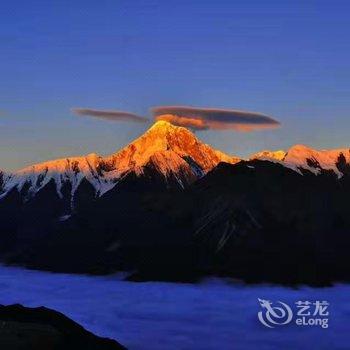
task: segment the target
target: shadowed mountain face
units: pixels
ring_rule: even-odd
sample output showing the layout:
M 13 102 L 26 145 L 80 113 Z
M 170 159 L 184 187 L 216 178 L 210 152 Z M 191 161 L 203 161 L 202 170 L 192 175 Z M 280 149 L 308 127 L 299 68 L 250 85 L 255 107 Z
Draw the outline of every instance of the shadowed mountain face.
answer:
M 338 181 L 335 175 L 327 174 L 316 176 L 310 173 L 303 176 L 281 165 L 263 161 L 243 162 L 234 166 L 222 164 L 192 187 L 192 191 L 201 203 L 195 215 L 194 235 L 200 247 L 204 247 L 204 256 L 212 259 L 208 265 L 217 273 L 230 274 L 253 281 L 262 280 L 282 281 L 288 283 L 304 282 L 309 283 L 322 283 L 335 279 L 350 278 L 348 251 L 350 247 L 350 239 L 347 228 L 350 227 L 350 211 L 347 204 L 349 192 L 350 178 L 344 177 Z
M 4 172 L 0 170 L 0 190 L 2 190 L 4 182 L 4 176 L 5 176 Z
M 77 349 L 98 350 L 118 350 L 127 349 L 115 341 L 110 339 L 98 337 L 87 331 L 82 327 L 62 314 L 44 307 L 36 308 L 27 308 L 20 305 L 11 305 L 9 306 L 0 306 L 0 319 L 1 323 L 0 334 L 0 345 L 1 349 L 12 350 L 30 349 L 41 350 L 53 349 L 60 350 L 73 350 Z
M 122 168 L 113 186 L 103 193 L 97 191 L 97 185 L 88 177 L 82 177 L 78 185 L 71 179 L 60 182 L 60 192 L 57 186 L 57 174 L 35 192 L 31 189 L 34 182 L 24 182 L 23 186 L 14 186 L 0 201 L 0 238 L 4 260 L 42 269 L 72 272 L 106 273 L 118 270 L 131 270 L 136 272 L 132 278 L 147 279 L 188 280 L 204 274 L 230 275 L 252 281 L 274 281 L 286 283 L 301 283 L 324 284 L 336 280 L 350 280 L 348 251 L 350 247 L 349 233 L 350 215 L 347 202 L 350 193 L 349 154 L 346 150 L 317 151 L 298 145 L 283 154 L 279 152 L 263 152 L 259 159 L 238 162 L 201 143 L 186 129 L 174 127 L 164 121 L 154 126 L 140 138 L 115 155 L 102 159 L 98 170 L 103 176 Z M 70 172 L 60 173 L 61 180 Z M 229 160 L 233 165 L 219 160 Z

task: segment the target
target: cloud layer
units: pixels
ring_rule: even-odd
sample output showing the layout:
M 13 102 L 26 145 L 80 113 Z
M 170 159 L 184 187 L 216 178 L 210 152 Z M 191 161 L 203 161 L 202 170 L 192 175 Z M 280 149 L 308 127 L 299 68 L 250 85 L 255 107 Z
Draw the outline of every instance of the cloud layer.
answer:
M 89 116 L 103 119 L 113 121 L 129 121 L 139 123 L 145 123 L 150 121 L 146 118 L 129 112 L 113 110 L 101 110 L 85 108 L 72 108 L 71 110 L 74 114 L 82 116 Z
M 235 110 L 208 108 L 199 108 L 183 106 L 161 106 L 152 108 L 151 110 L 155 120 L 165 120 L 170 122 L 175 125 L 187 127 L 197 130 L 213 129 L 222 130 L 232 129 L 236 131 L 245 132 L 263 129 L 277 128 L 281 124 L 276 120 L 268 116 L 259 113 Z

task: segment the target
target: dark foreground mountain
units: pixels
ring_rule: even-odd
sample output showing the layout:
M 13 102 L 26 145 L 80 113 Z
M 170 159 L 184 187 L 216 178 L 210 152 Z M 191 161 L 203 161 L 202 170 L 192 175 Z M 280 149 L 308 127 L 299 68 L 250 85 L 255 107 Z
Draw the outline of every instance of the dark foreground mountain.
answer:
M 43 350 L 48 350 L 52 349 L 59 350 L 74 350 L 78 349 L 95 350 L 120 350 L 127 349 L 114 340 L 98 337 L 87 331 L 82 327 L 62 314 L 53 310 L 44 307 L 36 308 L 27 308 L 20 305 L 13 305 L 9 306 L 0 306 L 0 320 L 1 324 L 0 331 L 0 348 L 5 350 L 24 350 L 28 349 Z
M 350 209 L 348 203 L 350 192 L 349 150 L 316 151 L 303 146 L 295 146 L 287 152 L 263 152 L 252 160 L 239 162 L 199 142 L 189 131 L 163 123 L 160 131 L 154 127 L 136 142 L 137 146 L 129 146 L 119 153 L 118 160 L 103 169 L 118 168 L 125 158 L 133 159 L 109 189 L 101 194 L 87 177 L 82 177 L 74 192 L 61 190 L 62 197 L 58 195 L 57 178 L 63 179 L 68 170 L 50 178 L 43 186 L 33 192 L 29 190 L 33 183 L 26 178 L 21 187 L 5 185 L 7 190 L 0 201 L 2 256 L 5 261 L 53 271 L 107 273 L 119 270 L 134 271 L 133 279 L 191 280 L 206 274 L 227 275 L 251 281 L 271 281 L 285 283 L 327 284 L 333 281 L 350 280 L 349 261 L 350 237 Z M 143 159 L 139 168 L 136 158 Z M 232 163 L 220 162 L 219 157 Z M 106 177 L 106 170 L 101 173 Z
M 201 248 L 206 261 L 214 273 L 227 274 L 253 281 L 269 280 L 290 283 L 301 283 L 323 284 L 333 280 L 349 279 L 350 275 L 348 254 L 350 247 L 350 210 L 348 204 L 350 179 L 346 176 L 339 180 L 334 174 L 329 173 L 319 176 L 306 172 L 302 175 L 281 165 L 265 161 L 240 162 L 234 166 L 222 164 L 192 187 L 191 192 L 196 202 L 200 202 L 195 214 L 194 237 Z

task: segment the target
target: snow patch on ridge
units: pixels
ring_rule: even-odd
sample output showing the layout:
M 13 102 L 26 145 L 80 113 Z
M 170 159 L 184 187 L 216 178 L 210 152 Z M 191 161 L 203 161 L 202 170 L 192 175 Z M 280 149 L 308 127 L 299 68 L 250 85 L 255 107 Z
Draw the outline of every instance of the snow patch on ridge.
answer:
M 7 192 L 15 187 L 20 191 L 24 188 L 24 186 L 28 187 L 28 196 L 30 197 L 34 195 L 52 180 L 55 182 L 58 195 L 62 198 L 63 197 L 62 190 L 64 183 L 70 183 L 71 187 L 71 195 L 73 196 L 81 181 L 85 178 L 91 183 L 97 192 L 102 192 L 106 186 L 110 187 L 110 184 L 107 184 L 100 181 L 97 169 L 101 158 L 95 154 L 90 154 L 85 157 L 74 157 L 45 162 L 27 167 L 13 174 L 4 185 L 4 191 Z
M 341 156 L 343 156 L 348 165 L 350 162 L 350 149 L 319 150 L 315 150 L 306 146 L 302 145 L 295 145 L 288 151 L 284 159 L 285 163 L 293 166 L 299 169 L 304 169 L 318 175 L 324 170 L 329 171 L 333 171 L 339 178 L 343 176 L 343 173 L 338 169 L 337 165 Z
M 319 150 L 313 149 L 304 145 L 295 145 L 286 152 L 281 150 L 277 151 L 270 151 L 266 150 L 252 155 L 249 159 L 251 160 L 258 159 L 280 164 L 301 174 L 306 170 L 316 175 L 320 174 L 324 171 L 333 171 L 339 179 L 344 175 L 339 168 L 339 163 L 342 157 L 346 164 L 350 165 L 350 149 Z

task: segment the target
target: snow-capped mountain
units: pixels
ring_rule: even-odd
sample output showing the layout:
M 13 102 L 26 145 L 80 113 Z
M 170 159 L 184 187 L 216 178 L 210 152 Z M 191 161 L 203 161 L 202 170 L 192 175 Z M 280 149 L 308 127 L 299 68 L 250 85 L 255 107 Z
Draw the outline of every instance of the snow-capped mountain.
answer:
M 114 187 L 123 177 L 132 172 L 139 176 L 143 174 L 146 168 L 151 167 L 159 174 L 163 176 L 165 180 L 169 178 L 176 179 L 178 186 L 183 187 L 201 177 L 216 166 L 220 162 L 234 163 L 240 160 L 235 157 L 231 157 L 201 142 L 186 128 L 178 127 L 164 121 L 158 121 L 142 136 L 118 152 L 106 157 L 102 157 L 95 154 L 79 157 L 73 157 L 49 161 L 27 167 L 8 176 L 0 175 L 0 192 L 2 183 L 2 191 L 1 198 L 15 188 L 27 198 L 32 197 L 53 180 L 58 194 L 62 199 L 64 190 L 68 187 L 72 197 L 84 179 L 93 186 L 96 195 L 100 196 Z
M 136 271 L 147 278 L 179 278 L 206 272 L 256 280 L 286 281 L 296 283 L 317 283 L 321 281 L 350 279 L 348 270 L 350 242 L 348 232 L 350 225 L 350 210 L 348 204 L 350 189 L 350 175 L 350 151 L 346 149 L 319 151 L 298 144 L 287 151 L 262 151 L 245 162 L 224 154 L 199 141 L 189 130 L 162 121 L 156 123 L 143 135 L 118 152 L 106 157 L 91 154 L 85 157 L 74 157 L 37 164 L 12 174 L 0 173 L 0 184 L 3 188 L 0 203 L 0 255 L 5 261 L 54 271 L 94 273 L 127 270 Z M 314 271 L 321 271 L 316 277 Z
M 6 197 L 13 189 L 17 189 L 25 200 L 33 197 L 48 184 L 53 183 L 59 198 L 68 197 L 71 201 L 79 186 L 85 181 L 92 187 L 96 197 L 100 196 L 112 189 L 129 174 L 134 174 L 139 177 L 145 175 L 156 174 L 161 177 L 166 186 L 184 188 L 203 176 L 221 162 L 234 164 L 241 160 L 236 157 L 231 157 L 201 142 L 186 128 L 174 126 L 166 121 L 158 121 L 140 137 L 116 153 L 105 157 L 93 153 L 86 156 L 64 158 L 45 162 L 27 167 L 12 174 L 8 174 L 0 171 L 0 199 Z M 274 151 L 265 150 L 252 155 L 250 159 L 266 160 L 279 163 L 302 174 L 307 171 L 317 175 L 326 171 L 334 172 L 338 177 L 342 177 L 345 173 L 350 173 L 350 149 L 323 150 L 319 151 L 302 145 L 295 145 L 286 152 L 282 150 Z
M 62 187 L 69 182 L 71 186 L 72 195 L 84 178 L 94 185 L 96 192 L 101 193 L 107 189 L 113 187 L 114 184 L 98 174 L 101 157 L 95 154 L 90 154 L 84 157 L 73 157 L 54 160 L 33 165 L 20 170 L 8 176 L 4 183 L 2 198 L 12 189 L 16 188 L 25 195 L 30 197 L 34 195 L 52 180 L 55 182 L 58 195 L 62 198 Z
M 254 154 L 249 158 L 252 160 L 256 159 L 277 162 L 300 173 L 310 172 L 316 175 L 326 172 L 334 172 L 340 179 L 344 174 L 349 173 L 350 165 L 350 149 L 319 150 L 313 149 L 304 145 L 295 145 L 286 152 L 282 150 L 274 151 L 264 151 Z

